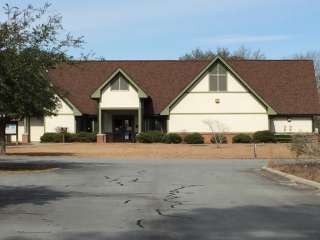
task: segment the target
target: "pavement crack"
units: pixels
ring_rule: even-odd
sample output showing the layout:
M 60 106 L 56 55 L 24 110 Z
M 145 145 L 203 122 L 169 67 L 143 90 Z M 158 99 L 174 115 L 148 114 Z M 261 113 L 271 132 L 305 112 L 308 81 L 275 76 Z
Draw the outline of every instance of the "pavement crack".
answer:
M 144 227 L 142 223 L 143 223 L 143 219 L 139 219 L 136 221 L 136 225 L 139 226 L 139 227 L 144 229 Z

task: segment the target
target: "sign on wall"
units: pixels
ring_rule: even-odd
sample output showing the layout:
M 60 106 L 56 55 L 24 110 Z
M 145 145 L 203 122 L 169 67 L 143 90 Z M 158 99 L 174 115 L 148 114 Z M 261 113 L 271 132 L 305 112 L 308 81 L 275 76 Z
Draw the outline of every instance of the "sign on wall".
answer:
M 10 124 L 6 124 L 5 134 L 8 135 L 15 135 L 16 133 L 17 128 L 17 124 L 15 123 L 8 123 Z

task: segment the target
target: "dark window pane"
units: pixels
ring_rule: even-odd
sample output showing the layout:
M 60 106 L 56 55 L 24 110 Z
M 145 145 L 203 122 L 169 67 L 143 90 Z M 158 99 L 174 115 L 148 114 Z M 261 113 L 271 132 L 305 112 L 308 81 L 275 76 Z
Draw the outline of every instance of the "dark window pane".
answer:
M 212 74 L 218 74 L 218 64 L 216 64 L 211 71 Z
M 209 75 L 209 90 L 212 91 L 218 91 L 218 76 L 214 75 Z
M 120 90 L 129 90 L 129 85 L 127 81 L 128 80 L 123 79 L 125 78 L 120 78 Z
M 111 85 L 111 90 L 119 90 L 119 78 L 118 78 L 114 80 Z
M 220 75 L 219 78 L 219 91 L 227 91 L 227 79 L 226 75 Z
M 224 66 L 220 64 L 218 66 L 218 73 L 221 74 L 226 74 L 226 70 Z

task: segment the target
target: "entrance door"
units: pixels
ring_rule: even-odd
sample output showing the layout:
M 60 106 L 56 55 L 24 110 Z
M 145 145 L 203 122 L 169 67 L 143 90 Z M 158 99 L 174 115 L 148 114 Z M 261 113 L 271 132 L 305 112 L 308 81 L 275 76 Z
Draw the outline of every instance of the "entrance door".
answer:
M 126 116 L 118 115 L 120 116 L 113 116 L 113 137 L 114 141 L 123 142 L 129 142 L 133 140 L 134 138 L 134 116 L 130 115 Z

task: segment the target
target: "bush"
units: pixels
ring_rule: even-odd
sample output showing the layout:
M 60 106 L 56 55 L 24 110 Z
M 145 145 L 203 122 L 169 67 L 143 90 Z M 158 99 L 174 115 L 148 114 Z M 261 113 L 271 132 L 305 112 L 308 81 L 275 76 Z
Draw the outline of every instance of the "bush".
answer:
M 261 143 L 262 142 L 264 143 L 275 142 L 275 137 L 274 133 L 270 132 L 272 131 L 266 130 L 264 131 L 258 131 L 253 134 L 253 141 L 257 143 Z
M 62 142 L 63 138 L 62 134 L 61 133 L 57 133 L 51 132 L 53 133 L 49 132 L 51 133 L 44 133 L 41 137 L 41 139 L 40 137 L 41 142 L 46 143 L 57 143 Z
M 139 134 L 138 134 L 136 138 L 138 142 L 143 143 L 155 143 L 162 142 L 163 136 L 164 136 L 162 132 L 158 131 L 151 131 L 149 132 L 143 132 Z
M 284 143 L 288 143 L 292 142 L 292 135 L 284 134 L 277 134 L 279 135 L 275 135 L 275 141 L 278 142 Z
M 70 142 L 95 142 L 96 140 L 96 133 L 90 132 L 78 132 L 80 133 L 72 134 L 71 134 L 70 138 Z
M 225 136 L 222 134 L 216 134 L 212 136 L 210 140 L 212 142 L 210 143 L 216 144 L 217 142 L 220 143 L 224 144 L 227 143 L 227 139 L 226 136 Z
M 239 135 L 235 135 L 232 139 L 232 142 L 235 143 L 248 143 L 252 142 L 252 139 L 250 135 L 246 134 L 237 134 Z
M 51 132 L 53 133 L 45 133 L 42 135 L 40 139 L 42 143 L 62 143 L 63 141 L 63 134 L 64 136 L 64 141 L 67 142 L 95 142 L 96 140 L 96 134 L 91 132 L 80 132 L 75 134 L 71 133 L 57 133 Z
M 168 135 L 163 136 L 163 139 L 162 139 L 164 143 L 168 143 L 169 144 L 174 143 L 172 144 L 177 144 L 182 142 L 182 138 L 179 134 L 171 133 L 166 134 Z
M 189 134 L 184 137 L 184 141 L 188 144 L 203 144 L 204 142 L 204 140 L 201 134 L 197 133 L 193 133 Z

